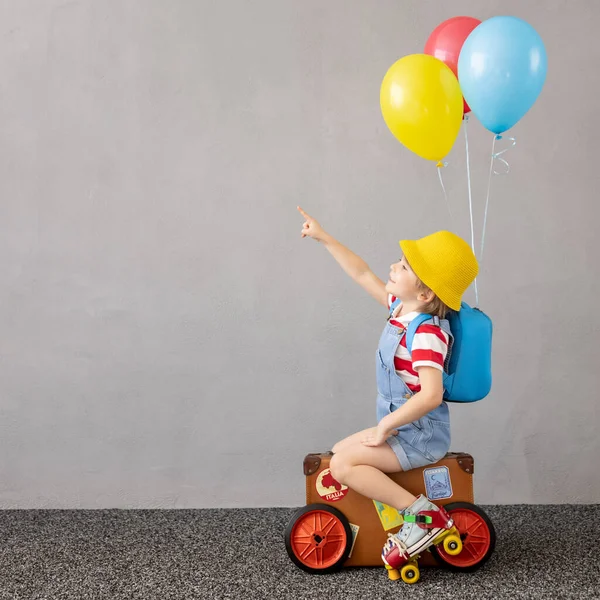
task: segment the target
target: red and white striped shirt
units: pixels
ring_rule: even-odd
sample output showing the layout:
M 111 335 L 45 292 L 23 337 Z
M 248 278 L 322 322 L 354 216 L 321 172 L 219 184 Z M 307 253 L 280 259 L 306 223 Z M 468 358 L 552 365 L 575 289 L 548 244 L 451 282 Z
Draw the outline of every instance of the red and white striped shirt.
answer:
M 403 336 L 397 349 L 394 361 L 397 374 L 407 385 L 414 394 L 421 389 L 418 373 L 418 368 L 422 366 L 430 366 L 443 371 L 445 359 L 448 351 L 449 337 L 441 328 L 432 324 L 427 323 L 419 326 L 416 330 L 412 344 L 412 358 L 408 351 L 406 343 L 406 335 Z M 410 323 L 419 313 L 415 311 L 396 317 L 401 308 L 401 303 L 395 308 L 389 323 L 406 330 Z M 397 298 L 389 294 L 388 299 L 388 310 Z

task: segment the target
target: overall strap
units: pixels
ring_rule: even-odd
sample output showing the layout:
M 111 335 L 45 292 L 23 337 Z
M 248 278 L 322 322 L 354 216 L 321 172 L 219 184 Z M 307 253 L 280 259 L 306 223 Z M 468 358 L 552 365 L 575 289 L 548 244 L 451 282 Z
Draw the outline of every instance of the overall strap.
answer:
M 392 316 L 394 311 L 396 308 L 401 302 L 402 301 L 398 298 L 396 298 L 392 304 L 391 304 L 389 312 L 389 316 Z

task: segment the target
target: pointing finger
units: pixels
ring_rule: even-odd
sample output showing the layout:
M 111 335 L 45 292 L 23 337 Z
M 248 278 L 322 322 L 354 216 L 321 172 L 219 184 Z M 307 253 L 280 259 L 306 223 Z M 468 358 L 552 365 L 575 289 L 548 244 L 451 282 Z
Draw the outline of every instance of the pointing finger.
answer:
M 299 206 L 297 206 L 298 211 L 307 219 L 308 219 L 312 218 Z

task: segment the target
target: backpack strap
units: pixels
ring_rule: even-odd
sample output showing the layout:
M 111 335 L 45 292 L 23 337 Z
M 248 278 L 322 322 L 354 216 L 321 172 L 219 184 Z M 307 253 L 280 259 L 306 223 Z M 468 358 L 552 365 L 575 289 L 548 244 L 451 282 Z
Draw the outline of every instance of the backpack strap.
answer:
M 454 336 L 451 332 L 448 324 L 448 320 L 444 320 L 444 327 L 439 317 L 427 314 L 419 314 L 409 325 L 406 332 L 406 346 L 412 358 L 412 344 L 415 333 L 419 326 L 426 322 L 430 322 L 439 327 L 448 334 L 449 338 L 448 350 L 443 370 L 444 400 L 447 391 L 449 388 L 449 382 L 454 375 L 448 375 L 448 371 Z
M 427 314 L 420 314 L 412 320 L 409 325 L 406 332 L 406 346 L 412 357 L 412 344 L 414 336 L 418 327 L 424 323 L 428 321 L 433 321 L 434 325 L 440 326 L 440 322 L 438 317 Z

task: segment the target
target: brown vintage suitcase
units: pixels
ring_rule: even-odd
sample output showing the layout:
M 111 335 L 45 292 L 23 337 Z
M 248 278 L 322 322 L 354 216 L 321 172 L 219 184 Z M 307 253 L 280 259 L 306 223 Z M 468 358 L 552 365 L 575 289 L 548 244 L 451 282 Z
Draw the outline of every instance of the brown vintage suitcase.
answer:
M 401 522 L 397 511 L 380 503 L 375 502 L 340 484 L 331 476 L 329 465 L 332 453 L 310 454 L 304 458 L 304 473 L 306 477 L 306 505 L 317 503 L 329 505 L 341 511 L 351 524 L 354 540 L 351 554 L 343 566 L 382 566 L 381 551 L 389 533 L 394 533 L 399 530 Z M 405 472 L 389 475 L 393 480 L 415 495 L 424 494 L 438 506 L 456 502 L 466 502 L 473 503 L 473 477 L 474 461 L 471 455 L 464 453 L 448 453 L 445 458 L 435 464 Z M 418 562 L 424 565 L 434 565 L 438 564 L 427 551 Z

